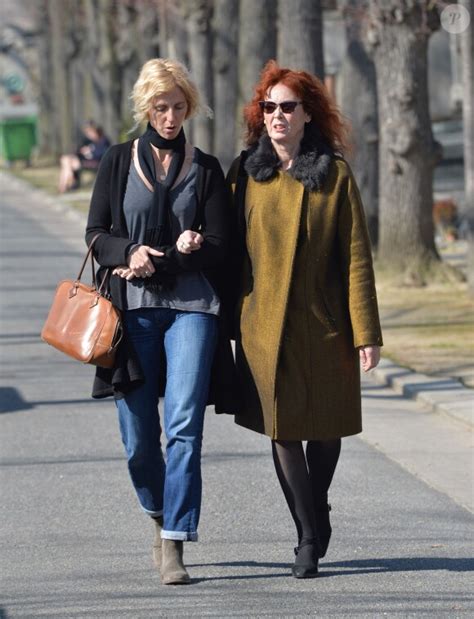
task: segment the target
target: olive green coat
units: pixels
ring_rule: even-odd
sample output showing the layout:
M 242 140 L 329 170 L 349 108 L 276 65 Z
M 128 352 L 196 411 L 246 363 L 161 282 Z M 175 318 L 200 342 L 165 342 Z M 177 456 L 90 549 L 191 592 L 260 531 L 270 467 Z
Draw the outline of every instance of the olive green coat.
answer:
M 269 180 L 260 183 L 249 176 L 239 209 L 244 209 L 246 227 L 246 257 L 244 261 L 242 291 L 239 306 L 240 325 L 236 339 L 236 362 L 241 383 L 242 409 L 235 419 L 238 424 L 276 439 L 287 440 L 324 440 L 351 435 L 361 431 L 361 403 L 359 357 L 357 346 L 382 344 L 370 247 L 360 195 L 348 164 L 342 159 L 332 158 L 321 190 L 310 191 L 286 172 L 279 171 Z M 239 166 L 238 158 L 232 166 L 229 177 L 234 190 Z

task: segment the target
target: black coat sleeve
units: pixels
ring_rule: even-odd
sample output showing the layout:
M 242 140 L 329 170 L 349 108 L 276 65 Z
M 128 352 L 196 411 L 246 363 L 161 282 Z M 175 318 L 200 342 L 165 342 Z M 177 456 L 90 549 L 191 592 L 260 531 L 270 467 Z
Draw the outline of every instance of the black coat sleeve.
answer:
M 88 246 L 96 235 L 100 234 L 94 245 L 94 253 L 100 265 L 110 267 L 126 264 L 129 249 L 135 243 L 131 240 L 118 235 L 119 229 L 118 215 L 114 222 L 112 199 L 113 192 L 117 193 L 121 182 L 118 174 L 119 166 L 118 150 L 116 146 L 110 148 L 104 156 L 99 167 L 91 199 L 86 230 L 86 242 Z M 116 210 L 122 205 L 115 205 Z

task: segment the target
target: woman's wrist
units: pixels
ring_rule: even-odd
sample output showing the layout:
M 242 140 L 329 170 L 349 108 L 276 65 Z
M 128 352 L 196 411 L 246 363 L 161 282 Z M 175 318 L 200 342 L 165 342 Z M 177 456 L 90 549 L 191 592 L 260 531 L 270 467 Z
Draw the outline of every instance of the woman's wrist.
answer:
M 137 251 L 140 246 L 140 244 L 133 244 L 127 248 L 126 257 L 127 265 L 130 266 L 130 262 L 131 258 L 135 252 L 136 251 Z

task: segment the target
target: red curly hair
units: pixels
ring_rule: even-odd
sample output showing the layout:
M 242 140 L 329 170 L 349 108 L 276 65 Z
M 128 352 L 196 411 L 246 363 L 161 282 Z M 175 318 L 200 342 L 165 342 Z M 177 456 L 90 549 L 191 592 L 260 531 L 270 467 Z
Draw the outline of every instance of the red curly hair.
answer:
M 263 133 L 264 129 L 263 113 L 258 102 L 266 99 L 268 91 L 278 83 L 282 83 L 293 91 L 302 102 L 305 112 L 311 116 L 310 124 L 314 124 L 319 131 L 324 141 L 340 154 L 350 149 L 348 138 L 348 126 L 337 107 L 333 102 L 323 82 L 316 77 L 305 71 L 297 71 L 287 68 L 280 67 L 275 60 L 270 60 L 263 69 L 259 81 L 256 85 L 253 98 L 244 108 L 244 116 L 247 126 L 245 140 L 248 146 L 255 144 Z

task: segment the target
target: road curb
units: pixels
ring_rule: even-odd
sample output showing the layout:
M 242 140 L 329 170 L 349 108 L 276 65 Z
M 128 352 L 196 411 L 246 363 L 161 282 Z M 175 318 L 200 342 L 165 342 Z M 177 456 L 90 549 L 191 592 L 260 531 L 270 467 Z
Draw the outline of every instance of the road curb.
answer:
M 370 372 L 376 383 L 389 387 L 405 397 L 416 400 L 429 408 L 432 412 L 447 415 L 471 428 L 474 426 L 474 390 L 465 387 L 460 381 L 447 377 L 434 377 L 414 372 L 408 368 L 399 366 L 388 359 L 381 359 L 379 366 Z

